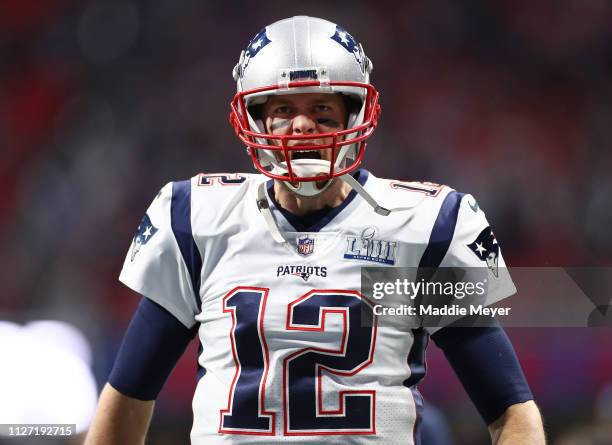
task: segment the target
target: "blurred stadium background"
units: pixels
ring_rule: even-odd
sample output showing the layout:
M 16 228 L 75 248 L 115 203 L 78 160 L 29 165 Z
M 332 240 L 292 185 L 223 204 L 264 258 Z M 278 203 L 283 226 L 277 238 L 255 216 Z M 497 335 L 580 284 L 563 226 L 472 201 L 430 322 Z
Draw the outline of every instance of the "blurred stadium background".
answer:
M 605 0 L 562 0 L 554 1 L 502 0 L 358 1 L 267 2 L 186 0 L 53 0 L 0 1 L 0 267 L 0 319 L 20 323 L 42 319 L 65 320 L 82 330 L 93 346 L 93 370 L 99 386 L 103 384 L 138 298 L 116 281 L 122 262 L 141 216 L 158 189 L 169 180 L 187 178 L 200 171 L 253 171 L 226 118 L 235 86 L 230 74 L 241 50 L 261 27 L 285 16 L 301 14 L 320 16 L 341 24 L 361 41 L 374 64 L 373 82 L 382 93 L 382 122 L 368 148 L 365 166 L 379 176 L 440 182 L 474 194 L 486 211 L 510 266 L 611 265 L 612 253 L 612 2 Z M 553 445 L 596 444 L 584 438 L 612 425 L 612 329 L 522 329 L 508 330 L 542 410 Z M 487 444 L 487 431 L 441 354 L 431 345 L 428 358 L 429 372 L 421 392 L 445 412 L 458 444 Z M 195 383 L 196 345 L 190 346 L 158 401 L 150 444 L 186 443 L 191 420 L 191 396 Z

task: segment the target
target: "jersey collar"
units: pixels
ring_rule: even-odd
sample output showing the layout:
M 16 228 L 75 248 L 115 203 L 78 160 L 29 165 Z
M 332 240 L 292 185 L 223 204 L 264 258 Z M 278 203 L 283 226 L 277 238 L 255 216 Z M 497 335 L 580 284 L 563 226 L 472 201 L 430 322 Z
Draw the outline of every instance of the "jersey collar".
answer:
M 351 190 L 346 198 L 339 206 L 333 207 L 327 206 L 319 210 L 302 216 L 298 216 L 281 207 L 277 201 L 274 194 L 274 181 L 270 179 L 267 183 L 267 191 L 270 199 L 274 205 L 297 232 L 318 232 L 338 215 L 345 208 L 352 202 L 357 195 L 356 190 Z M 369 176 L 369 172 L 364 169 L 359 169 L 352 175 L 363 187 Z

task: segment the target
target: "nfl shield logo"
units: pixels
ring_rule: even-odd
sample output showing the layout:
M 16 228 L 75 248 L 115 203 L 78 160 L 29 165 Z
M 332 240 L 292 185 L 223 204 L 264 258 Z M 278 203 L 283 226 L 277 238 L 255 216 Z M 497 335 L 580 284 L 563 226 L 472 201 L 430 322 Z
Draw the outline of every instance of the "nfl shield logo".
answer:
M 308 237 L 302 238 L 298 238 L 298 242 L 297 249 L 298 253 L 304 256 L 307 256 L 313 253 L 315 240 L 314 239 L 307 236 Z

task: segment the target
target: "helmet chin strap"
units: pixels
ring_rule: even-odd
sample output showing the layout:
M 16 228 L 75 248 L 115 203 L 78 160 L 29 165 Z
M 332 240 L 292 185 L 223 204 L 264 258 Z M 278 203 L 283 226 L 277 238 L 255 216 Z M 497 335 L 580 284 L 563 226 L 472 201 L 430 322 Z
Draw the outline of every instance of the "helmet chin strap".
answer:
M 283 244 L 288 242 L 283 236 L 280 231 L 272 213 L 270 209 L 269 203 L 265 192 L 266 182 L 262 182 L 258 187 L 257 196 L 257 205 L 259 210 L 263 216 L 265 221 L 272 236 L 274 240 L 278 243 Z
M 372 195 L 368 193 L 358 181 L 348 173 L 339 177 L 342 181 L 346 183 L 362 197 L 374 210 L 378 214 L 382 216 L 387 216 L 394 212 L 410 210 L 417 206 L 425 197 L 409 206 L 397 207 L 390 209 L 381 206 Z M 272 236 L 275 241 L 282 244 L 287 243 L 287 241 L 282 234 L 270 209 L 269 203 L 265 192 L 266 184 L 267 183 L 263 182 L 258 186 L 257 201 L 258 208 L 262 214 Z M 328 183 L 332 183 L 331 179 Z
M 374 210 L 378 215 L 387 216 L 393 212 L 404 211 L 410 210 L 417 206 L 426 197 L 424 196 L 413 204 L 408 206 L 396 207 L 389 209 L 380 205 L 372 195 L 368 193 L 358 181 L 350 174 L 346 174 L 339 177 L 339 178 L 353 188 Z

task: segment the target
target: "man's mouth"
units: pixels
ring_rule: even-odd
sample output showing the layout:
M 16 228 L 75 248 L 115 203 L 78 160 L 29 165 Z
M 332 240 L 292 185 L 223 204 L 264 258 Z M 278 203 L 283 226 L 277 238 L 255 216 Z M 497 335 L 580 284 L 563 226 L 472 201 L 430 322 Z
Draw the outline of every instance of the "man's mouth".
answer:
M 305 150 L 301 151 L 295 150 L 297 151 L 291 151 L 291 160 L 308 159 L 314 159 L 318 160 L 322 159 L 321 155 L 318 150 Z

